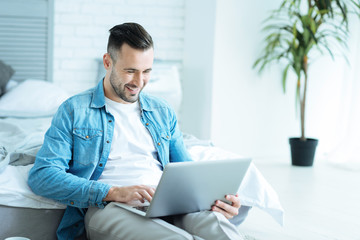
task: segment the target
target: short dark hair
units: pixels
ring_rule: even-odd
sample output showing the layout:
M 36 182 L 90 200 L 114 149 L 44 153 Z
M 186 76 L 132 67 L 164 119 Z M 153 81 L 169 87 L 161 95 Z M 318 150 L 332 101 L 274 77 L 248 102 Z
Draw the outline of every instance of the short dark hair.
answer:
M 153 48 L 153 42 L 152 38 L 148 32 L 139 24 L 135 23 L 123 23 L 113 27 L 109 30 L 110 34 L 108 41 L 107 50 L 111 57 L 113 61 L 117 61 L 116 60 L 117 53 L 125 42 L 127 44 L 131 47 L 135 49 L 146 50 Z

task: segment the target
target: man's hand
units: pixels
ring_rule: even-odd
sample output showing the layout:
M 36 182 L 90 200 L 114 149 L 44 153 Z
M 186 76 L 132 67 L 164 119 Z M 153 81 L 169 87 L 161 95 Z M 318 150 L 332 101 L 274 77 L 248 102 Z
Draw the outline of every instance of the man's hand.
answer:
M 221 213 L 228 219 L 230 219 L 239 214 L 239 208 L 241 207 L 240 200 L 238 197 L 238 195 L 227 195 L 226 194 L 225 199 L 231 202 L 231 204 L 229 204 L 219 200 L 216 200 L 214 205 L 211 207 L 212 211 L 220 212 Z
M 111 187 L 107 195 L 103 200 L 104 201 L 113 201 L 117 202 L 130 203 L 134 201 L 139 201 L 142 203 L 144 203 L 146 199 L 149 203 L 151 201 L 155 191 L 155 188 L 149 186 L 143 185 L 136 185 L 132 186 L 118 187 L 115 186 Z

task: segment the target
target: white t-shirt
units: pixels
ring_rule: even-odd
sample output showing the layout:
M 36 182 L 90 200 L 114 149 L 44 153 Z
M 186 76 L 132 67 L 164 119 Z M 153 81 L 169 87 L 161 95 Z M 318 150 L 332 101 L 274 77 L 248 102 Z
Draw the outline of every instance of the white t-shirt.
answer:
M 122 104 L 105 98 L 106 106 L 107 110 L 114 116 L 114 133 L 109 156 L 103 172 L 99 179 L 99 181 L 112 185 L 121 186 L 125 186 L 142 184 L 147 185 L 156 186 L 160 179 L 162 172 L 162 168 L 160 163 L 157 159 L 157 151 L 150 133 L 142 123 L 140 116 L 141 109 L 138 101 L 131 104 Z

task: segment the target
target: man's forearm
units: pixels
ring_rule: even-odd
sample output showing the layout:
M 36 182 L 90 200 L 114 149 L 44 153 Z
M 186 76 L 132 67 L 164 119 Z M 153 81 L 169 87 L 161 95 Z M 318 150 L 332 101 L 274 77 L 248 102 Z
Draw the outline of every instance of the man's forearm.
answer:
M 28 183 L 33 192 L 39 195 L 56 200 L 64 204 L 76 207 L 83 208 L 91 206 L 97 206 L 103 203 L 103 199 L 109 191 L 110 186 L 104 183 L 94 181 L 81 178 L 69 173 L 67 173 L 60 169 L 55 167 L 45 167 L 47 168 L 37 167 L 35 163 L 34 168 L 30 170 Z

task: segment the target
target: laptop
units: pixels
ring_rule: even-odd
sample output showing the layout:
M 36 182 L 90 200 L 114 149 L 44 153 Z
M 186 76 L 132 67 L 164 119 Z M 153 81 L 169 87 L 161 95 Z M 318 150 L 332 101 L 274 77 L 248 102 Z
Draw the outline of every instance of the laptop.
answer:
M 252 159 L 244 158 L 240 159 L 215 160 L 207 161 L 184 162 L 170 163 L 165 166 L 164 170 L 151 202 L 146 206 L 135 207 L 124 203 L 113 203 L 116 205 L 143 216 L 151 218 L 158 217 L 196 212 L 204 210 L 209 210 L 216 200 L 220 200 L 227 202 L 224 195 L 231 194 L 236 194 L 246 173 Z

